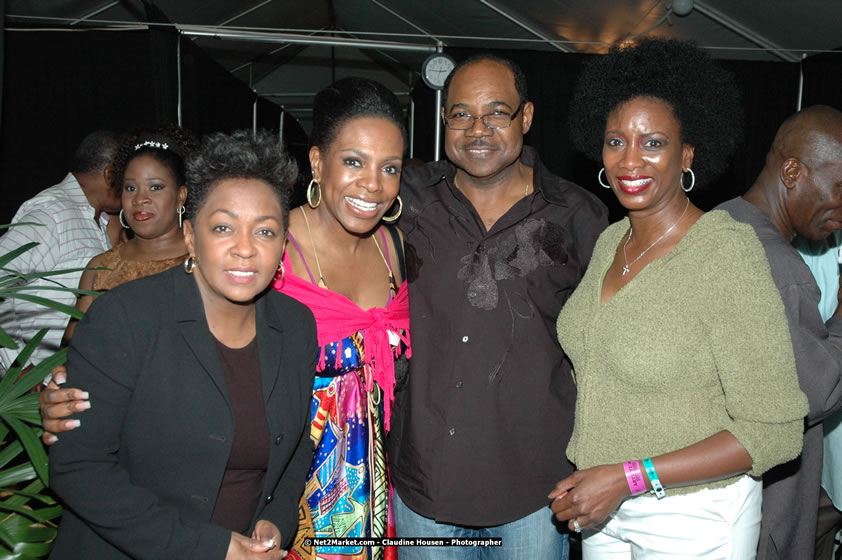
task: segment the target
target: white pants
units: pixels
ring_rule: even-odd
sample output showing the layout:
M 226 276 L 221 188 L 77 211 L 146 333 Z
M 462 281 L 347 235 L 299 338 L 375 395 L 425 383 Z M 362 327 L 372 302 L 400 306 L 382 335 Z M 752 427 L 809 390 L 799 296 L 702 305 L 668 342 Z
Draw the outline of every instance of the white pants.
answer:
M 744 475 L 736 482 L 724 488 L 706 489 L 687 495 L 668 496 L 660 500 L 648 494 L 626 500 L 610 518 L 601 526 L 583 531 L 583 560 L 659 560 L 664 559 L 755 560 L 759 536 L 761 516 L 762 482 Z

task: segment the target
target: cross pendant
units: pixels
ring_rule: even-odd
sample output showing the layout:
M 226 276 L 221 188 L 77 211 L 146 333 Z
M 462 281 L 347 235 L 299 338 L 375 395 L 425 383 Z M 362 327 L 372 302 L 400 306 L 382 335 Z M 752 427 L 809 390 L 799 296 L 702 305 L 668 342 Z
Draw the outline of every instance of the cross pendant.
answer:
M 629 265 L 624 265 L 623 268 L 622 272 L 622 276 L 625 276 L 629 271 Z

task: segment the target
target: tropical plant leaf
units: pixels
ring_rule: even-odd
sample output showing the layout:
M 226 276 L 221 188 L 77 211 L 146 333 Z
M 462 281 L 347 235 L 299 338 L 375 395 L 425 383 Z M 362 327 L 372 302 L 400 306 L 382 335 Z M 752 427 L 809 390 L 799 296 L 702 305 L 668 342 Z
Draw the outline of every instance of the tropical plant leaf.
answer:
M 16 418 L 3 414 L 0 417 L 15 431 L 23 446 L 36 472 L 45 485 L 48 485 L 48 461 L 46 452 L 37 434 L 36 430 L 29 425 Z
M 22 542 L 20 542 L 15 545 L 13 552 L 22 554 L 26 558 L 34 559 L 41 558 L 49 553 L 52 543 Z
M 40 524 L 41 522 L 32 522 L 30 519 L 14 515 L 6 517 L 0 524 L 0 528 L 5 532 L 6 537 L 13 539 L 13 542 L 19 542 L 42 543 L 55 537 L 56 529 L 57 528 Z
M 42 508 L 35 510 L 30 507 L 4 503 L 0 503 L 0 511 L 3 511 L 16 513 L 27 518 L 28 523 L 32 523 L 34 522 L 41 523 L 46 522 L 56 517 L 56 512 L 61 513 L 61 507 L 57 506 Z
M 44 271 L 40 271 L 29 273 L 22 273 L 6 268 L 0 269 L 10 273 L 10 275 L 16 279 L 27 281 L 38 279 L 48 278 L 52 276 L 59 276 L 74 272 L 83 272 L 87 270 L 110 270 L 106 267 L 82 267 L 78 268 Z
M 5 470 L 0 473 L 0 488 L 9 486 L 37 478 L 37 474 L 31 463 L 26 463 Z
M 13 549 L 16 542 L 13 537 L 7 529 L 7 526 L 15 524 L 18 516 L 11 515 L 0 521 L 0 542 L 6 545 L 9 549 Z M 13 558 L 16 556 L 10 556 L 2 555 L 0 558 Z
M 18 345 L 15 340 L 10 337 L 0 326 L 0 346 L 10 349 L 17 349 Z
M 10 262 L 22 254 L 30 250 L 40 244 L 37 242 L 31 242 L 23 245 L 11 251 L 0 256 L 0 268 L 4 267 Z
M 39 479 L 35 479 L 22 490 L 14 490 L 6 489 L 11 496 L 0 504 L 21 505 L 25 505 L 29 500 L 37 500 L 48 506 L 52 506 L 56 504 L 55 499 L 48 495 L 39 493 L 46 487 Z
M 27 292 L 46 291 L 72 293 L 76 294 L 80 290 L 77 288 L 72 288 L 61 285 L 57 283 L 45 285 L 24 285 L 5 288 L 2 289 L 2 294 L 4 298 L 9 299 L 13 298 L 20 294 L 27 295 Z
M 0 414 L 11 414 L 17 417 L 20 413 L 24 415 L 30 411 L 36 411 L 39 409 L 38 398 L 38 393 L 26 393 L 26 394 L 0 406 Z M 17 383 L 23 381 L 25 376 L 22 376 Z M 40 425 L 40 420 L 33 423 Z
M 44 526 L 40 524 L 31 524 L 31 525 L 24 527 L 23 530 L 10 531 L 11 536 L 23 542 L 40 543 L 44 543 L 55 538 L 57 531 L 55 527 Z
M 18 354 L 11 367 L 10 366 L 0 381 L 0 394 L 4 394 L 10 386 L 14 384 L 21 372 L 23 367 L 37 348 L 41 341 L 48 331 L 46 328 L 38 331 L 35 335 L 24 347 Z
M 66 292 L 70 292 L 76 295 L 89 295 L 95 297 L 102 295 L 101 291 L 84 290 L 77 288 L 68 288 L 57 284 L 52 286 L 36 285 L 19 286 L 11 288 L 3 288 L 0 284 L 4 297 L 12 297 L 10 296 L 6 296 L 7 293 L 24 293 L 28 291 L 45 291 Z
M 0 382 L 0 410 L 12 401 L 32 389 L 37 383 L 41 382 L 52 369 L 56 366 L 65 363 L 67 350 L 68 349 L 64 348 L 43 360 L 25 374 L 9 389 L 4 388 L 6 380 L 13 368 L 10 368 L 5 377 Z
M 60 518 L 64 510 L 61 505 L 54 505 L 55 506 L 44 508 L 37 509 L 38 517 L 45 522 Z
M 37 426 L 41 426 L 40 406 L 38 402 L 38 393 L 28 393 L 0 407 L 0 415 L 7 415 Z
M 84 313 L 71 306 L 42 297 L 19 293 L 9 293 L 7 297 L 32 302 L 66 314 L 78 319 L 81 319 Z M 70 288 L 65 291 L 72 291 Z
M 7 464 L 16 457 L 23 451 L 23 447 L 21 443 L 17 441 L 12 441 L 12 442 L 4 446 L 0 452 L 0 468 L 4 467 Z

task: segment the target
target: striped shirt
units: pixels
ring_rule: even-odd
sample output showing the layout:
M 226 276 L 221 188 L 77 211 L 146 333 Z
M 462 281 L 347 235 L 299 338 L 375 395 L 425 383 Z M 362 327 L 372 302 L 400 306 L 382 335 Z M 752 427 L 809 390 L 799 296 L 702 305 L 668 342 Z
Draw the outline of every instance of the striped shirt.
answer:
M 73 174 L 68 174 L 62 182 L 43 191 L 23 204 L 16 213 L 12 222 L 34 222 L 43 226 L 10 227 L 0 239 L 0 256 L 30 242 L 39 242 L 37 246 L 19 256 L 8 264 L 7 268 L 23 273 L 84 268 L 93 257 L 109 249 L 110 245 L 105 229 L 109 217 L 102 212 L 98 224 L 94 219 L 95 212 Z M 0 325 L 20 346 L 18 350 L 0 349 L 0 374 L 4 374 L 24 344 L 42 328 L 50 329 L 29 361 L 36 364 L 58 349 L 69 318 L 66 314 L 32 303 L 16 299 L 8 299 L 0 303 Z M 75 306 L 76 296 L 72 293 L 48 289 L 57 286 L 78 288 L 81 270 L 30 282 L 29 286 L 43 286 L 44 288 L 25 292 L 32 295 L 48 298 L 71 306 Z

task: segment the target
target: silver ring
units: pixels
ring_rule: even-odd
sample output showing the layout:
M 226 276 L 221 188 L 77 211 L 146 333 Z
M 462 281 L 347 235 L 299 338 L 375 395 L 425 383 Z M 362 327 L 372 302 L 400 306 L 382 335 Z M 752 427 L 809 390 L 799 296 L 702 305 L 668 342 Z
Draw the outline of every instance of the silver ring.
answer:
M 582 528 L 579 523 L 577 518 L 573 518 L 573 522 L 574 530 L 575 532 L 580 533 L 582 530 Z

